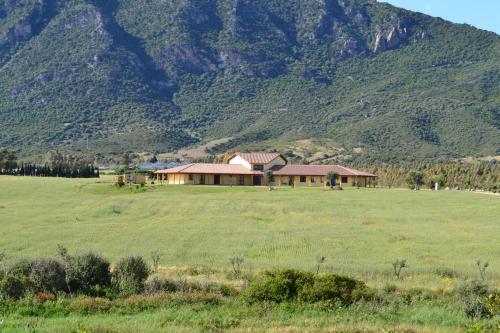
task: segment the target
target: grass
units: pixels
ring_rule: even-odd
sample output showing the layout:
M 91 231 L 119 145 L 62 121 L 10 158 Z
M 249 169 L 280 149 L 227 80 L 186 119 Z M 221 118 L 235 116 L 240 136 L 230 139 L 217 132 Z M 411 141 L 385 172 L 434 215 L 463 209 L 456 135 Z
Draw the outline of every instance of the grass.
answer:
M 245 305 L 237 301 L 230 301 L 220 306 L 198 304 L 168 307 L 155 311 L 132 314 L 100 314 L 87 316 L 71 315 L 64 317 L 35 318 L 31 320 L 38 332 L 119 332 L 123 333 L 156 332 L 283 332 L 409 332 L 457 332 L 456 326 L 464 326 L 468 323 L 458 311 L 447 306 L 422 304 L 415 307 L 403 306 L 397 309 L 391 308 L 376 309 L 372 306 L 364 304 L 351 308 L 338 309 L 333 311 L 324 311 L 311 306 L 288 304 L 277 306 Z M 9 325 L 13 332 L 24 332 L 24 328 L 29 321 L 13 318 Z M 418 326 L 418 331 L 411 329 Z
M 496 223 L 500 210 L 499 198 L 476 195 L 464 192 L 441 192 L 373 189 L 351 190 L 336 192 L 307 188 L 281 188 L 270 193 L 265 188 L 213 187 L 149 187 L 145 189 L 115 189 L 111 184 L 87 180 L 24 178 L 2 177 L 0 181 L 1 225 L 4 235 L 0 241 L 0 247 L 8 253 L 28 256 L 53 254 L 58 242 L 77 252 L 93 249 L 115 260 L 126 254 L 148 255 L 151 250 L 162 251 L 162 265 L 227 265 L 227 255 L 244 254 L 247 265 L 253 268 L 265 268 L 281 266 L 311 269 L 318 254 L 326 255 L 327 259 L 326 268 L 361 274 L 385 272 L 393 259 L 407 258 L 413 272 L 430 272 L 439 267 L 445 266 L 461 272 L 475 273 L 474 260 L 478 258 L 494 260 L 500 255 L 494 235 L 500 235 L 500 225 Z M 499 273 L 499 262 L 492 261 L 490 273 Z
M 230 187 L 147 186 L 143 188 L 114 188 L 111 177 L 104 177 L 99 180 L 31 178 L 1 176 L 0 181 L 0 252 L 4 251 L 9 261 L 22 256 L 33 257 L 55 255 L 58 244 L 64 244 L 73 254 L 91 250 L 102 254 L 114 261 L 127 254 L 137 254 L 149 257 L 150 251 L 161 251 L 161 271 L 167 275 L 199 275 L 224 280 L 230 269 L 228 255 L 244 255 L 243 269 L 250 274 L 278 266 L 314 271 L 318 254 L 327 257 L 320 270 L 347 274 L 366 281 L 370 286 L 381 289 L 388 283 L 407 291 L 421 288 L 444 295 L 465 281 L 480 277 L 474 262 L 478 258 L 491 261 L 486 275 L 491 286 L 500 286 L 500 249 L 497 244 L 500 233 L 500 198 L 460 191 L 413 191 L 402 189 L 351 189 L 340 192 L 314 188 L 280 188 L 270 192 L 266 188 Z M 462 331 L 470 322 L 457 305 L 443 300 L 424 301 L 375 309 L 369 304 L 329 312 L 309 306 L 283 305 L 268 308 L 264 305 L 250 307 L 230 299 L 217 306 L 183 305 L 132 314 L 115 313 L 111 314 L 52 316 L 34 318 L 38 332 L 186 332 L 190 331 L 211 332 L 233 331 L 238 332 L 316 332 L 320 331 L 341 332 L 451 332 Z M 31 319 L 15 315 L 7 317 L 5 332 L 24 332 L 26 323 Z M 405 258 L 410 268 L 403 270 L 401 281 L 393 279 L 391 262 Z
M 446 268 L 463 275 L 477 276 L 474 259 L 490 260 L 489 278 L 500 280 L 500 250 L 498 246 L 500 203 L 499 198 L 455 191 L 432 192 L 397 189 L 355 189 L 338 192 L 314 188 L 281 188 L 270 192 L 265 188 L 241 187 L 204 187 L 150 186 L 143 189 L 117 189 L 105 180 L 82 180 L 0 177 L 0 228 L 2 232 L 0 247 L 9 256 L 54 255 L 58 243 L 65 245 L 73 252 L 94 250 L 114 260 L 129 253 L 147 256 L 154 250 L 162 252 L 161 266 L 195 266 L 228 267 L 227 257 L 231 255 L 244 255 L 246 269 L 260 269 L 276 267 L 290 267 L 313 270 L 317 255 L 327 256 L 322 269 L 354 275 L 368 281 L 377 281 L 378 277 L 386 278 L 391 270 L 391 262 L 397 259 L 407 259 L 410 268 L 402 274 L 415 279 L 434 274 L 437 269 Z

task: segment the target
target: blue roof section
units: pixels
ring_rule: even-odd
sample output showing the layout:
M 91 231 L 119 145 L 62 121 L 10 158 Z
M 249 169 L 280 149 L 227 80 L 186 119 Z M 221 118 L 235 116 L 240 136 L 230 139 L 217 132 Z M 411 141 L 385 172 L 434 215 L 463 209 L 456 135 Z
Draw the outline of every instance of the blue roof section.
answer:
M 186 164 L 187 163 L 171 162 L 158 162 L 156 163 L 142 163 L 138 165 L 138 168 L 142 170 L 153 170 L 166 169 L 175 167 Z

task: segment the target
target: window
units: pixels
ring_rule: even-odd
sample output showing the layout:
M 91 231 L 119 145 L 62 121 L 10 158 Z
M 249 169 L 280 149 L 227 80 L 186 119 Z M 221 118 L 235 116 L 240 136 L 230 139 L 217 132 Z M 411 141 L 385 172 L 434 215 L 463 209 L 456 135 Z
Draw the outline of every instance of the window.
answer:
M 316 176 L 311 176 L 311 183 L 316 183 Z
M 255 164 L 254 166 L 254 170 L 257 171 L 263 171 L 264 169 L 264 165 L 260 164 Z
M 344 176 L 342 178 L 342 183 L 348 183 L 348 177 Z
M 306 181 L 306 176 L 300 176 L 300 181 L 301 183 L 305 183 Z
M 245 177 L 241 175 L 240 177 L 239 175 L 239 185 L 244 185 L 245 183 Z
M 189 181 L 193 181 L 194 177 L 192 174 L 189 174 Z

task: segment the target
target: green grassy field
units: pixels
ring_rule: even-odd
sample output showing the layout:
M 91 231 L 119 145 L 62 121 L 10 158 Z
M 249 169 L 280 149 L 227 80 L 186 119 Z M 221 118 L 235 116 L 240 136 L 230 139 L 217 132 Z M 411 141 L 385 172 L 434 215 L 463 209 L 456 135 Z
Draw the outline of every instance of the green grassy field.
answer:
M 390 273 L 391 262 L 397 259 L 407 259 L 410 267 L 407 272 L 412 276 L 432 274 L 436 269 L 445 267 L 466 275 L 476 275 L 475 259 L 490 260 L 490 278 L 500 280 L 500 198 L 466 192 L 450 191 L 442 192 L 377 189 L 355 189 L 339 192 L 313 188 L 281 188 L 270 192 L 265 188 L 241 187 L 208 187 L 150 186 L 143 189 L 117 189 L 105 180 L 82 180 L 0 177 L 0 247 L 9 257 L 26 256 L 55 255 L 57 244 L 63 244 L 73 252 L 93 250 L 115 260 L 124 255 L 137 254 L 148 256 L 151 251 L 156 250 L 162 253 L 162 266 L 210 266 L 216 268 L 228 267 L 227 256 L 240 254 L 245 257 L 245 268 L 252 269 L 287 267 L 314 269 L 316 255 L 326 255 L 325 269 L 357 276 L 369 281 Z
M 274 191 L 250 187 L 213 187 L 147 186 L 143 189 L 114 188 L 111 176 L 98 180 L 50 179 L 1 176 L 0 181 L 0 252 L 5 252 L 8 261 L 23 256 L 31 257 L 56 255 L 57 244 L 64 244 L 73 254 L 91 250 L 100 253 L 114 261 L 126 255 L 137 254 L 148 257 L 151 251 L 162 252 L 161 264 L 165 271 L 198 267 L 220 270 L 229 270 L 228 256 L 242 254 L 245 258 L 244 269 L 254 273 L 266 268 L 281 267 L 314 270 L 317 255 L 327 256 L 322 270 L 346 274 L 366 281 L 372 287 L 381 288 L 389 282 L 402 290 L 421 288 L 444 294 L 466 280 L 478 278 L 475 259 L 489 260 L 488 281 L 492 286 L 500 287 L 500 197 L 455 191 L 413 191 L 402 189 L 351 189 L 340 192 L 314 188 L 278 188 Z M 249 308 L 241 304 L 224 303 L 220 306 L 182 306 L 135 314 L 117 314 L 36 318 L 38 332 L 127 332 L 222 331 L 249 332 L 272 331 L 300 332 L 305 331 L 358 332 L 389 332 L 395 324 L 399 329 L 393 332 L 423 332 L 454 332 L 463 330 L 470 322 L 458 307 L 439 301 L 414 303 L 411 308 L 400 307 L 375 310 L 369 304 L 353 310 L 339 310 L 334 315 L 309 308 L 285 309 L 279 306 L 273 309 Z M 407 259 L 409 267 L 398 282 L 393 278 L 391 263 L 397 259 Z M 7 332 L 24 332 L 27 319 L 23 317 L 8 318 Z M 455 278 L 442 277 L 442 270 L 455 271 Z M 81 328 L 90 325 L 94 330 Z

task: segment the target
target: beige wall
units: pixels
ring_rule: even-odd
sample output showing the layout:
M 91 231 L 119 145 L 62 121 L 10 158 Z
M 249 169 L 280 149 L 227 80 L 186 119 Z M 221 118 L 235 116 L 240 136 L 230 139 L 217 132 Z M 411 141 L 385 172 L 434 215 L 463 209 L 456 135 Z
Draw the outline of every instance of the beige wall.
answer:
M 274 185 L 277 186 L 287 186 L 289 183 L 289 177 L 293 178 L 295 186 L 318 186 L 316 187 L 326 186 L 327 179 L 326 176 L 305 176 L 306 181 L 301 183 L 300 180 L 300 176 L 275 176 Z M 171 174 L 167 175 L 163 175 L 163 184 L 185 184 L 200 185 L 201 174 L 192 174 L 193 180 L 190 182 L 188 174 Z M 364 187 L 368 185 L 367 177 L 347 177 L 347 183 L 342 182 L 340 175 L 337 181 L 337 185 L 342 185 L 342 187 L 348 187 L 352 186 L 357 182 L 359 187 Z M 220 175 L 220 185 L 232 185 L 236 186 L 240 185 L 239 180 L 240 175 Z M 245 187 L 253 185 L 253 175 L 243 175 Z M 205 177 L 205 185 L 214 185 L 214 175 L 208 173 Z M 267 185 L 264 180 L 265 178 L 263 175 L 262 180 L 262 185 Z

